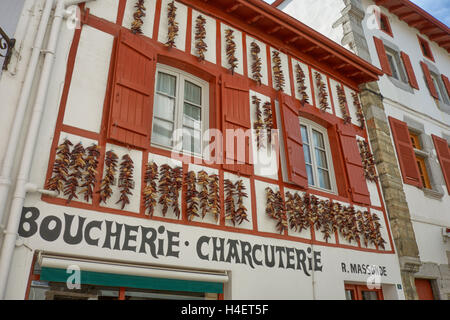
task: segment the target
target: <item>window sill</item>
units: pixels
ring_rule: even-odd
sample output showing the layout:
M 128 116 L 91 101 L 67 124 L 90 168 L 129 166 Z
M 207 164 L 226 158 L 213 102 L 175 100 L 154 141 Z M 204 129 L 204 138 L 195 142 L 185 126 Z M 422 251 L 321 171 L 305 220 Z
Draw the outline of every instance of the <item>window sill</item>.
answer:
M 437 200 L 441 200 L 443 198 L 444 194 L 441 192 L 435 190 L 424 188 L 423 191 L 425 196 L 429 198 Z
M 388 76 L 388 78 L 394 86 L 408 92 L 412 94 L 414 94 L 414 90 L 410 85 L 410 84 L 397 79 L 391 76 Z
M 438 107 L 441 111 L 446 113 L 449 114 L 450 114 L 450 105 L 446 104 L 443 102 L 439 100 L 436 100 Z

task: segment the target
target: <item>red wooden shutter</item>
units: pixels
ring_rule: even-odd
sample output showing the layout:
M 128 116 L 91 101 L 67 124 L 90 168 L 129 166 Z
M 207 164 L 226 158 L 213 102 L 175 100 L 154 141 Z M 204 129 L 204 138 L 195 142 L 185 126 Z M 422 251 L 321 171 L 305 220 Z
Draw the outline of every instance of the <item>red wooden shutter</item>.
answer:
M 224 142 L 223 146 L 224 150 L 224 169 L 240 173 L 246 175 L 253 175 L 251 134 L 245 136 L 245 142 L 232 134 L 250 133 L 251 126 L 250 113 L 250 100 L 248 82 L 246 79 L 237 75 L 222 75 L 222 98 L 223 128 Z
M 448 78 L 447 76 L 446 78 L 446 76 L 442 74 L 441 77 L 443 81 L 445 87 L 448 95 L 450 99 L 450 82 Z
M 419 88 L 417 80 L 412 66 L 411 61 L 409 57 L 405 52 L 401 52 L 401 56 L 403 61 L 409 81 L 409 82 L 411 86 L 412 87 L 418 90 Z
M 111 105 L 108 130 L 107 134 L 109 139 L 139 148 L 147 148 L 150 143 L 151 119 L 153 101 L 154 83 L 156 67 L 156 56 L 151 46 L 143 38 L 134 35 L 127 31 L 122 30 L 117 41 L 116 54 L 112 87 Z
M 442 138 L 432 135 L 438 157 L 442 170 L 446 184 L 449 195 L 450 193 L 450 149 L 446 140 Z
M 403 178 L 403 183 L 408 184 L 421 188 L 423 187 L 417 163 L 415 154 L 412 143 L 410 137 L 409 131 L 406 123 L 391 117 L 389 117 L 389 120 L 398 157 L 398 159 Z
M 422 61 L 420 62 L 425 78 L 425 79 L 431 95 L 436 99 L 439 99 L 437 91 L 435 86 L 432 80 L 430 72 L 428 67 L 427 64 Z
M 303 143 L 301 134 L 301 130 L 298 112 L 298 108 L 299 102 L 294 98 L 281 93 L 280 94 L 280 110 L 284 142 L 288 177 L 288 180 L 304 188 L 308 188 L 308 180 L 303 149 Z
M 375 46 L 377 51 L 382 71 L 386 74 L 390 76 L 392 76 L 392 72 L 388 59 L 385 49 L 384 45 L 381 39 L 374 37 Z
M 356 138 L 356 130 L 351 126 L 339 124 L 337 130 L 339 135 L 346 168 L 349 184 L 349 192 L 354 202 L 370 205 L 370 194 L 368 189 L 363 167 L 362 161 Z

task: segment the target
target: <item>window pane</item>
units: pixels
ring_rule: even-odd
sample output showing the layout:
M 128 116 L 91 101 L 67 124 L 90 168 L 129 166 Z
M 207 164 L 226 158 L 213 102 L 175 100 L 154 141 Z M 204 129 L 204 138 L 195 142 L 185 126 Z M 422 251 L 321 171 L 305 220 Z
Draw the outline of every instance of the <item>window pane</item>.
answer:
M 307 129 L 306 127 L 302 125 L 301 128 L 301 132 L 303 143 L 305 143 L 309 144 L 309 138 L 308 134 Z
M 196 104 L 201 105 L 201 87 L 198 86 L 188 81 L 185 81 L 185 91 L 184 95 L 185 100 Z
M 199 154 L 201 153 L 201 131 L 197 130 L 189 129 L 191 128 L 184 127 L 183 130 L 183 150 Z
M 378 300 L 378 296 L 377 292 L 373 291 L 362 291 L 362 300 Z
M 313 133 L 314 145 L 317 147 L 324 149 L 324 144 L 323 135 L 317 131 L 316 130 L 312 130 Z
M 201 108 L 190 104 L 189 103 L 185 103 L 184 105 L 184 109 L 183 124 L 186 126 L 199 130 L 201 130 Z
M 162 72 L 158 72 L 157 89 L 157 91 L 164 93 L 165 93 L 170 96 L 175 97 L 176 93 L 176 77 Z
M 318 169 L 318 172 L 319 186 L 322 188 L 330 190 L 331 188 L 330 180 L 328 171 L 322 169 Z
M 315 184 L 314 182 L 313 171 L 312 166 L 307 164 L 306 167 L 307 174 L 308 178 L 308 184 L 313 186 Z
M 175 99 L 169 98 L 169 97 L 158 94 L 156 94 L 155 97 L 154 116 L 170 121 L 174 120 Z
M 391 69 L 392 73 L 392 77 L 396 78 L 394 79 L 399 79 L 398 73 L 397 72 L 397 68 L 395 64 L 393 56 L 389 54 L 387 54 L 388 59 Z
M 310 149 L 308 145 L 306 144 L 304 144 L 303 147 L 305 162 L 305 163 L 310 164 L 312 164 L 311 156 L 310 151 Z
M 172 137 L 174 129 L 173 127 L 173 123 L 166 121 L 160 119 L 154 118 L 153 123 L 153 127 L 152 142 L 155 143 L 166 146 L 172 146 Z
M 354 300 L 354 295 L 353 290 L 345 290 L 346 300 Z
M 327 161 L 326 157 L 326 153 L 323 151 L 319 149 L 315 148 L 315 156 L 316 158 L 317 166 L 321 168 L 328 169 Z

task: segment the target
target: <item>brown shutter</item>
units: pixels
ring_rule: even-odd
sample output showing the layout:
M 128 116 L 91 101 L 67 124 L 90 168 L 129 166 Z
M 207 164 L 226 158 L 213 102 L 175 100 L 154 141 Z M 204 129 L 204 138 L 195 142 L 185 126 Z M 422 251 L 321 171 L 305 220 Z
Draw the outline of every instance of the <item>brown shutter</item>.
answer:
M 450 149 L 448 145 L 448 143 L 445 139 L 432 135 L 432 136 L 435 146 L 437 154 L 442 170 L 446 184 L 449 195 L 450 195 Z
M 245 135 L 245 140 L 239 139 L 229 134 L 250 133 L 251 126 L 250 113 L 250 99 L 248 83 L 247 79 L 235 74 L 234 76 L 228 75 L 222 75 L 222 98 L 223 128 L 224 142 L 223 146 L 224 150 L 224 162 L 223 167 L 228 170 L 236 172 L 240 174 L 249 175 L 253 175 L 252 156 L 252 152 L 251 135 Z
M 422 61 L 420 62 L 425 78 L 425 79 L 431 95 L 436 99 L 439 99 L 437 91 L 435 86 L 432 80 L 430 72 L 428 67 L 427 64 Z
M 448 97 L 450 98 L 450 82 L 448 78 L 447 76 L 446 78 L 446 76 L 442 74 L 441 77 L 442 79 L 447 92 Z
M 391 117 L 389 117 L 389 120 L 398 157 L 398 159 L 403 178 L 403 183 L 408 184 L 421 188 L 423 187 L 417 163 L 415 154 L 412 143 L 410 137 L 409 131 L 406 123 Z
M 296 99 L 280 92 L 280 110 L 284 142 L 288 177 L 288 180 L 306 189 L 308 186 L 308 180 L 304 156 L 300 124 L 298 111 L 299 103 Z
M 364 173 L 362 161 L 356 138 L 356 132 L 352 125 L 350 126 L 339 124 L 337 130 L 339 135 L 349 184 L 349 192 L 353 201 L 359 203 L 370 205 L 370 194 L 367 186 L 367 182 Z
M 390 76 L 392 76 L 392 72 L 388 59 L 385 49 L 384 45 L 381 39 L 374 37 L 375 46 L 377 51 L 382 71 L 386 74 Z
M 131 146 L 142 148 L 147 148 L 150 143 L 151 118 L 153 102 L 154 84 L 156 65 L 156 57 L 152 48 L 142 37 L 134 35 L 126 30 L 122 30 L 117 41 L 116 53 L 112 88 L 111 103 L 107 136 L 110 139 Z
M 419 88 L 417 80 L 412 66 L 411 61 L 409 57 L 405 52 L 401 52 L 401 56 L 403 61 L 409 81 L 409 82 L 411 86 L 412 87 L 418 90 Z

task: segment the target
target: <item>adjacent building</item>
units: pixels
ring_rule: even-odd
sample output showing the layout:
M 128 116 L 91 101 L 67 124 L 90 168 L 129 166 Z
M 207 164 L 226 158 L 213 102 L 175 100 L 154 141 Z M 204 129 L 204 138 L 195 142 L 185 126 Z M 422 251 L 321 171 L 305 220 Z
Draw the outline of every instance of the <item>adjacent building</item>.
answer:
M 450 34 L 447 26 L 408 0 L 376 1 L 348 1 L 330 0 L 317 2 L 305 1 L 283 1 L 275 4 L 280 9 L 326 35 L 346 48 L 383 70 L 384 74 L 377 82 L 361 86 L 363 107 L 368 125 L 369 136 L 376 161 L 401 266 L 403 281 L 408 299 L 448 299 L 450 290 L 450 247 L 448 242 L 450 222 L 450 151 L 450 87 L 448 78 L 450 74 Z
M 405 248 L 398 235 L 403 229 L 394 218 L 392 196 L 381 190 L 390 174 L 372 152 L 384 147 L 372 138 L 373 117 L 364 118 L 362 106 L 368 97 L 363 84 L 374 85 L 383 74 L 382 70 L 316 31 L 263 1 L 143 0 L 113 0 L 79 1 L 42 0 L 26 1 L 16 33 L 19 44 L 11 61 L 17 72 L 5 71 L 0 80 L 0 96 L 9 96 L 2 104 L 5 120 L 1 128 L 2 158 L 1 196 L 4 200 L 1 218 L 5 229 L 0 258 L 0 292 L 5 299 L 149 299 L 161 298 L 244 299 L 404 299 L 409 289 L 400 268 Z M 441 200 L 433 200 L 435 219 L 443 219 L 448 192 L 440 180 L 432 180 L 440 189 Z M 424 133 L 441 137 L 442 123 L 433 119 L 434 127 L 425 126 Z M 416 228 L 403 197 L 405 225 Z M 419 227 L 432 228 L 433 241 L 442 240 L 434 232 L 443 228 L 417 221 Z M 400 193 L 405 188 L 400 181 L 393 187 Z M 413 265 L 420 260 L 415 246 Z M 425 84 L 419 81 L 423 97 L 426 92 Z M 435 250 L 441 256 L 443 243 Z M 65 10 L 74 3 L 78 9 Z M 427 162 L 436 156 L 429 152 Z

